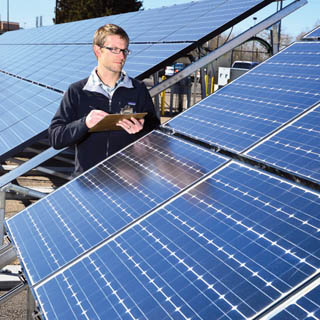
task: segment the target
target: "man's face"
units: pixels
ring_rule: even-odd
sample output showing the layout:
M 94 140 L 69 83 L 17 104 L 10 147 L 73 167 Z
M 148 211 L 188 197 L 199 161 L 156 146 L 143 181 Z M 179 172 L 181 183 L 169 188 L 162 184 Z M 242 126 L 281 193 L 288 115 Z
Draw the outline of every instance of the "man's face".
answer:
M 95 49 L 98 60 L 98 65 L 106 71 L 106 70 L 117 73 L 120 73 L 125 63 L 127 56 L 121 51 L 117 54 L 108 49 L 99 47 Z M 104 42 L 104 47 L 113 48 L 124 49 L 128 49 L 128 44 L 126 40 L 117 35 L 109 35 L 105 43 Z

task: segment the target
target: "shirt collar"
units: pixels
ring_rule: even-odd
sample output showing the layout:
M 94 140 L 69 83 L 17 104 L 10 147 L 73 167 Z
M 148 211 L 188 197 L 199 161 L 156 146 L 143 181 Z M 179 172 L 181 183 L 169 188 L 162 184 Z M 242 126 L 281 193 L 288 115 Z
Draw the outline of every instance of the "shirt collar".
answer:
M 113 89 L 104 84 L 101 80 L 97 74 L 96 69 L 97 71 L 97 67 L 95 67 L 92 71 L 83 89 L 88 91 L 101 93 L 108 97 L 109 98 L 111 98 L 116 89 L 120 87 L 133 88 L 133 84 L 131 79 L 130 78 L 124 70 L 122 70 L 121 75 L 119 79 L 116 83 Z

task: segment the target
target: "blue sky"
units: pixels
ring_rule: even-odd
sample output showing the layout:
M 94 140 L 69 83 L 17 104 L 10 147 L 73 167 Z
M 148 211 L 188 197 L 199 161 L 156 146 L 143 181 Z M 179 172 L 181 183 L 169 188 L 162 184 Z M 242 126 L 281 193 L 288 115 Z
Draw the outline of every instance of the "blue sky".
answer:
M 9 20 L 12 21 L 19 22 L 21 27 L 27 28 L 31 28 L 35 27 L 37 16 L 42 16 L 43 25 L 52 25 L 53 23 L 55 0 L 9 0 Z M 308 4 L 298 10 L 289 16 L 283 19 L 282 24 L 282 31 L 294 37 L 296 36 L 301 32 L 307 32 L 313 29 L 316 24 L 320 25 L 320 0 L 308 0 Z M 144 9 L 149 9 L 156 8 L 160 6 L 167 6 L 189 2 L 191 0 L 143 0 Z M 274 2 L 265 9 L 256 14 L 258 22 L 272 13 L 276 10 L 276 4 Z M 7 21 L 7 1 L 3 0 L 0 3 L 0 19 Z M 242 28 L 247 28 L 253 26 L 253 21 L 252 17 L 247 19 Z M 284 1 L 284 6 L 293 1 L 288 1 L 288 0 Z

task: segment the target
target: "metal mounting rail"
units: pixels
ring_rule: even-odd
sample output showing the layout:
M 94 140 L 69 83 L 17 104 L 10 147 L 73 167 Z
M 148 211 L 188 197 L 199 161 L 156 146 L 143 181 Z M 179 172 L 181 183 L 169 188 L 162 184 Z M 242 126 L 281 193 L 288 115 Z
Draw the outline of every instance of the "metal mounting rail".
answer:
M 26 187 L 24 187 L 10 183 L 0 189 L 1 191 L 10 192 L 8 191 L 13 191 L 17 193 L 21 194 L 25 196 L 30 196 L 30 197 L 39 199 L 47 195 L 48 194 Z
M 14 248 L 10 242 L 8 245 L 3 245 L 5 246 L 0 247 L 0 269 L 1 269 L 8 265 L 17 258 L 16 252 Z
M 2 187 L 27 172 L 37 167 L 39 171 L 41 171 L 48 174 L 55 175 L 57 176 L 59 174 L 59 176 L 65 179 L 69 179 L 69 177 L 63 174 L 60 174 L 52 170 L 47 169 L 42 167 L 38 167 L 39 165 L 49 159 L 60 153 L 66 149 L 56 150 L 51 147 L 29 160 L 25 162 L 15 169 L 8 173 L 0 177 L 0 187 Z
M 25 282 L 20 282 L 22 283 L 18 285 L 6 293 L 4 295 L 0 296 L 0 306 L 3 303 L 7 302 L 10 299 L 21 292 L 26 288 L 28 287 L 28 284 Z

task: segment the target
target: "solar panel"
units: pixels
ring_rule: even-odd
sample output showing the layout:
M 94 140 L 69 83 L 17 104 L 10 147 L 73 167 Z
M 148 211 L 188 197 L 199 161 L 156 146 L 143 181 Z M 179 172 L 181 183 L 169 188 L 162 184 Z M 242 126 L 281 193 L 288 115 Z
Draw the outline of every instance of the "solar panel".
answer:
M 306 34 L 303 38 L 303 39 L 310 40 L 320 40 L 320 26 L 319 26 L 309 33 Z
M 315 320 L 320 318 L 320 284 L 314 288 L 309 292 L 304 295 L 291 304 L 284 310 L 272 317 L 272 320 L 279 320 L 284 319 L 288 320 L 305 319 L 315 319 Z
M 208 0 L 204 1 L 196 1 L 184 4 L 150 10 L 141 11 L 139 15 L 135 15 L 123 23 L 123 27 L 129 32 L 129 35 L 133 42 L 146 42 L 155 41 L 159 42 L 163 41 L 170 42 L 185 41 L 192 42 L 197 41 L 226 24 L 231 22 L 236 18 L 251 11 L 257 10 L 256 6 L 267 5 L 271 1 L 251 0 L 232 0 L 228 1 L 222 0 Z M 148 33 L 143 31 L 148 29 Z
M 130 47 L 133 51 L 133 54 L 128 57 L 131 57 L 127 59 L 125 67 L 129 74 L 141 78 L 143 74 L 147 74 L 147 71 L 152 69 L 154 66 L 158 65 L 169 57 L 173 56 L 178 52 L 186 48 L 189 45 L 186 43 L 177 43 L 163 44 L 159 44 L 145 45 L 135 44 L 131 44 Z
M 11 31 L 3 34 L 0 39 L 0 44 L 22 44 L 26 45 L 31 44 L 72 44 L 76 43 L 81 44 L 87 43 L 92 43 L 93 34 L 99 26 L 108 23 L 122 24 L 125 20 L 130 18 L 133 15 L 138 14 L 138 12 L 133 12 L 131 13 L 95 18 L 48 26 L 40 27 L 42 28 L 23 29 L 15 31 Z
M 12 45 L 2 46 L 2 51 L 3 59 L 0 59 L 0 70 L 6 70 L 6 72 L 37 83 L 63 91 L 66 91 L 70 84 L 80 79 L 87 78 L 97 63 L 92 48 L 92 44 L 85 44 L 83 45 L 48 45 L 44 46 L 34 45 Z M 140 45 L 132 44 L 130 47 L 132 53 L 128 58 L 126 62 L 125 69 L 131 77 L 137 77 L 140 75 L 187 46 L 187 43 L 177 44 L 150 44 Z M 43 56 L 46 56 L 46 61 L 43 60 Z M 16 54 L 11 54 L 12 50 Z
M 215 30 L 229 23 L 242 14 L 248 14 L 252 10 L 256 10 L 272 1 L 250 0 L 230 1 L 226 4 L 224 0 L 196 2 L 150 10 L 129 13 L 74 22 L 55 26 L 10 32 L 10 34 L 0 38 L 1 52 L 0 61 L 0 70 L 62 90 L 66 90 L 70 83 L 87 76 L 96 64 L 96 60 L 92 51 L 92 38 L 96 29 L 106 23 L 113 23 L 120 24 L 129 33 L 133 55 L 128 57 L 126 69 L 132 77 L 137 77 L 147 72 L 171 57 L 189 47 Z M 42 60 L 45 55 L 46 61 Z M 168 22 L 163 24 L 163 20 Z
M 39 281 L 85 252 L 133 221 L 159 205 L 225 162 L 226 160 L 200 148 L 178 140 L 158 132 L 153 132 L 129 148 L 117 154 L 84 175 L 65 185 L 55 192 L 8 220 L 7 224 L 12 238 L 16 245 L 31 285 Z
M 320 42 L 297 42 L 276 55 L 267 60 L 226 86 L 168 122 L 164 126 L 184 135 L 233 152 L 242 152 L 254 144 L 258 142 L 319 102 L 319 78 L 320 74 L 319 61 Z
M 319 184 L 320 182 L 320 125 L 320 106 L 292 124 L 286 127 L 278 133 L 268 139 L 247 153 L 247 155 L 259 161 L 286 171 L 297 176 L 302 177 Z
M 320 194 L 286 182 L 276 177 L 236 163 L 232 163 L 157 211 L 136 223 L 122 233 L 81 257 L 44 281 L 35 285 L 33 289 L 46 319 L 78 319 L 82 317 L 89 319 L 170 319 L 249 319 L 274 304 L 303 282 L 318 272 L 320 265 Z
M 5 70 L 10 73 L 19 76 L 19 77 L 64 91 L 67 89 L 71 82 L 88 77 L 90 73 L 96 65 L 97 62 L 92 50 L 92 45 L 49 45 L 45 46 L 25 45 L 9 45 L 4 47 L 5 51 L 3 52 L 4 56 L 10 55 L 11 51 L 18 52 L 7 59 L 1 60 L 0 64 L 0 68 Z M 43 60 L 43 56 L 46 56 L 46 61 Z
M 172 17 L 172 21 L 176 21 L 176 17 L 180 17 L 179 19 L 186 23 L 185 27 L 168 36 L 165 41 L 182 41 L 187 38 L 190 41 L 197 41 L 197 39 L 211 32 L 215 29 L 217 30 L 227 23 L 230 25 L 240 16 L 247 13 L 253 14 L 259 8 L 267 5 L 273 1 L 250 0 L 232 0 L 228 1 L 223 0 L 205 1 L 195 2 L 188 12 L 181 12 L 177 6 L 177 15 Z M 211 27 L 209 26 L 208 21 L 212 23 Z M 193 28 L 192 24 L 197 25 Z M 189 23 L 190 20 L 192 23 Z
M 45 131 L 58 106 L 58 104 L 61 99 L 61 94 L 16 78 L 11 77 L 0 72 L 0 111 L 1 115 L 0 120 L 0 159 L 4 159 L 10 151 L 29 141 L 38 134 Z
M 13 31 L 2 36 L 0 40 L 0 44 L 39 44 L 62 43 L 92 43 L 92 37 L 97 28 L 106 23 L 113 23 L 121 25 L 128 33 L 132 42 L 197 41 L 206 36 L 217 28 L 228 25 L 240 16 L 243 18 L 271 3 L 273 0 L 206 0 L 204 1 L 195 1 L 183 4 L 147 10 L 91 19 L 45 27 L 26 30 Z

